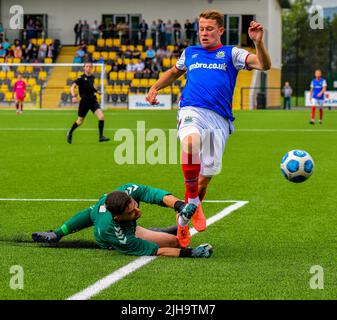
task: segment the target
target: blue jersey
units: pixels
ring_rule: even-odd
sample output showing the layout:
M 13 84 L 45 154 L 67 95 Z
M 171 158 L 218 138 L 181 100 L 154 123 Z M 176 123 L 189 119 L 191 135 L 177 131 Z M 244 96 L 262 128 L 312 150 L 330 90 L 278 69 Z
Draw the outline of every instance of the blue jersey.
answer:
M 327 83 L 325 79 L 324 78 L 320 78 L 318 81 L 316 78 L 311 81 L 311 85 L 310 86 L 313 91 L 312 97 L 315 99 L 322 100 L 324 100 L 324 94 L 322 94 L 319 98 L 318 95 L 322 90 L 323 88 L 327 86 Z
M 232 112 L 232 102 L 238 71 L 242 69 L 246 68 L 246 62 L 249 52 L 245 50 L 234 47 L 221 45 L 221 46 L 208 50 L 200 46 L 191 46 L 185 49 L 180 58 L 176 64 L 176 69 L 187 71 L 187 81 L 182 93 L 179 104 L 180 108 L 191 106 L 209 109 L 232 121 L 234 120 Z

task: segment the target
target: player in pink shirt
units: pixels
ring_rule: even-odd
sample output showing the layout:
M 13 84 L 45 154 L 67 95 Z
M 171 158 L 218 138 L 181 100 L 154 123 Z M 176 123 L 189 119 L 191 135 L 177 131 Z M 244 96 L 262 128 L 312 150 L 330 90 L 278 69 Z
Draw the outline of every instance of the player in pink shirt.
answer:
M 23 109 L 23 102 L 25 97 L 26 91 L 26 84 L 22 79 L 22 75 L 20 74 L 18 74 L 18 79 L 15 83 L 14 86 L 13 91 L 15 94 L 16 112 L 17 114 L 22 113 Z M 20 107 L 20 112 L 19 109 L 19 105 Z

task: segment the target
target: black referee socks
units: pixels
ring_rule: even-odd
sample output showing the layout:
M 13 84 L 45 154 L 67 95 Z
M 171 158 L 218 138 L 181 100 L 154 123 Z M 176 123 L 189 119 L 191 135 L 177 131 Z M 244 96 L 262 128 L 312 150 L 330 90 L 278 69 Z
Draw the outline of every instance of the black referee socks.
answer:
M 104 124 L 104 120 L 99 120 L 98 126 L 99 128 L 99 136 L 102 137 L 103 135 Z

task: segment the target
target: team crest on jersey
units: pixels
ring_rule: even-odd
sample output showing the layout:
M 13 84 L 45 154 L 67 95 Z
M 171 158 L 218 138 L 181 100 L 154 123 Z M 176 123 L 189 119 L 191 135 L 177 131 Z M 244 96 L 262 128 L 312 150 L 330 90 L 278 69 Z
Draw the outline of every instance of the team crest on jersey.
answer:
M 224 51 L 220 51 L 216 54 L 216 58 L 219 59 L 221 59 L 225 57 L 225 52 Z
M 192 55 L 192 59 L 196 58 L 198 55 L 198 53 Z
M 188 116 L 184 118 L 184 124 L 188 124 L 193 122 L 193 118 L 190 116 Z

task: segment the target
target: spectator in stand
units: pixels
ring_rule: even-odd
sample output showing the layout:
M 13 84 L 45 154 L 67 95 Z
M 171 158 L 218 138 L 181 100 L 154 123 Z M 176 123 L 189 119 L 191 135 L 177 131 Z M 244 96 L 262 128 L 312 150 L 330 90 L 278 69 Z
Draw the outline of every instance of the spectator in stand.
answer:
M 104 39 L 107 39 L 108 37 L 108 29 L 105 23 L 101 23 L 99 26 L 99 30 L 102 35 L 103 40 Z
M 85 43 L 88 43 L 89 39 L 89 34 L 90 28 L 88 22 L 87 24 L 87 20 L 84 20 L 84 22 L 82 28 L 82 41 L 83 39 Z
M 174 42 L 175 44 L 179 42 L 181 38 L 181 24 L 177 21 L 179 20 L 174 20 L 173 28 L 174 32 Z
M 170 21 L 172 20 L 168 20 L 166 24 L 165 24 L 166 40 L 166 45 L 172 45 L 173 26 L 172 22 Z
M 140 59 L 138 59 L 138 62 L 134 65 L 135 71 L 136 72 L 143 72 L 143 71 L 145 67 L 145 66 L 144 62 Z
M 94 22 L 90 27 L 90 32 L 92 37 L 91 38 L 91 42 L 92 44 L 96 44 L 97 42 L 98 37 L 99 39 L 99 26 L 97 20 L 94 20 Z
M 109 23 L 106 34 L 106 38 L 109 39 L 107 38 L 113 39 L 117 38 L 116 27 L 116 25 L 112 23 Z
M 146 59 L 151 59 L 151 61 L 154 57 L 155 59 L 156 54 L 155 50 L 154 52 L 152 45 L 151 47 L 150 45 L 146 51 Z
M 124 57 L 128 59 L 132 59 L 133 55 L 133 53 L 129 45 L 126 47 L 126 50 L 124 54 Z
M 119 62 L 117 66 L 118 70 L 119 71 L 126 71 L 126 66 L 124 58 L 122 58 L 120 62 L 120 64 Z
M 3 49 L 6 50 L 6 55 L 8 52 L 9 49 L 10 51 L 11 44 L 7 38 L 5 38 L 4 42 L 2 44 Z
M 0 58 L 5 58 L 6 56 L 7 51 L 2 47 L 2 44 L 0 44 Z
M 75 47 L 82 39 L 82 21 L 80 20 L 75 24 L 74 28 L 75 38 Z
M 85 41 L 83 40 L 81 40 L 80 44 L 80 48 L 86 53 L 87 53 L 87 45 Z
M 185 26 L 184 24 L 186 39 L 190 41 L 191 41 L 192 35 L 192 31 L 193 27 L 190 21 L 188 20 L 190 19 L 186 19 Z
M 148 28 L 149 30 L 148 25 L 144 19 L 143 19 L 141 23 L 139 25 L 139 29 L 141 37 L 142 44 L 144 42 L 147 37 L 148 30 Z
M 26 30 L 26 40 L 28 41 L 33 38 L 36 38 L 35 27 L 35 25 L 32 19 L 30 19 L 26 25 L 25 32 Z
M 167 54 L 167 50 L 166 52 L 165 47 L 162 47 L 158 48 L 158 49 L 156 53 L 156 58 L 161 65 L 162 61 L 162 60 L 168 56 Z
M 152 66 L 152 64 L 150 60 L 147 60 L 144 65 L 144 68 L 142 72 L 144 74 L 149 74 L 153 73 Z
M 130 61 L 127 65 L 126 70 L 128 72 L 134 72 L 135 70 L 135 65 L 131 59 Z
M 196 45 L 198 32 L 199 27 L 198 23 L 198 19 L 196 18 L 194 22 L 192 24 L 192 28 L 191 33 L 192 31 L 192 37 L 191 42 L 192 40 L 192 45 Z
M 159 47 L 166 46 L 166 39 L 165 24 L 162 19 L 158 19 L 157 29 L 158 33 Z
M 83 49 L 82 47 L 79 47 L 77 51 L 76 52 L 76 57 L 79 57 L 81 60 L 81 62 L 85 61 L 82 59 L 84 58 L 86 53 Z
M 42 36 L 43 29 L 43 25 L 41 21 L 39 20 L 41 19 L 37 19 L 35 22 L 35 26 L 36 38 L 41 38 Z
M 155 60 L 154 58 L 151 62 L 151 68 L 152 72 L 159 72 L 163 71 L 162 65 L 160 61 L 159 60 L 155 58 Z
M 137 47 L 136 46 L 132 54 L 132 58 L 138 59 L 141 58 L 141 53 Z
M 153 42 L 153 46 L 156 47 L 157 31 L 157 25 L 155 21 L 154 20 L 150 26 L 150 30 L 151 36 Z
M 176 45 L 175 44 L 174 49 L 172 53 L 172 57 L 177 58 L 179 58 L 181 54 L 181 51 L 178 45 Z
M 46 41 L 43 41 L 39 48 L 38 53 L 38 60 L 42 62 L 44 62 L 45 57 L 46 59 L 48 47 L 46 43 L 44 42 Z
M 14 58 L 22 59 L 22 50 L 19 40 L 15 40 L 15 45 L 14 43 L 15 47 L 13 53 Z
M 2 24 L 0 21 L 0 42 L 1 44 L 4 39 L 5 35 L 5 32 Z

